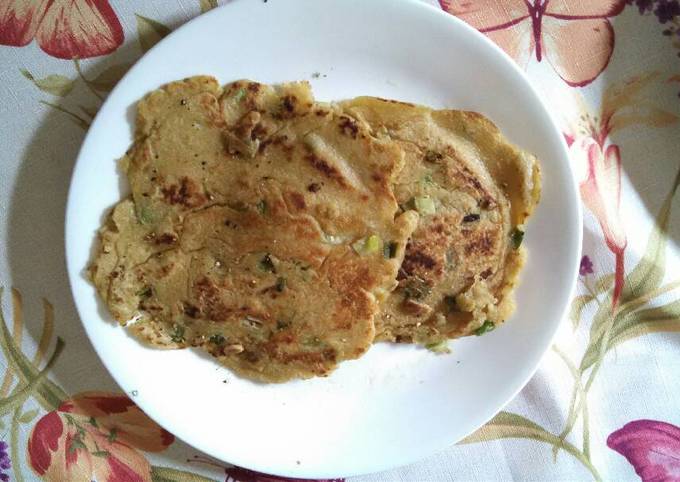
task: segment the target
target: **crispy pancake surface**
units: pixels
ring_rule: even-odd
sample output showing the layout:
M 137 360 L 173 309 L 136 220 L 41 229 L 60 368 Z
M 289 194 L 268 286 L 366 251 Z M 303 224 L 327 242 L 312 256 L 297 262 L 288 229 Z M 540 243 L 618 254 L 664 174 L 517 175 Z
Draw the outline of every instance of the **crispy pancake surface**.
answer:
M 445 340 L 475 333 L 480 334 L 505 320 L 514 310 L 512 291 L 525 258 L 524 250 L 520 247 L 524 221 L 537 205 L 540 189 L 540 172 L 535 158 L 510 144 L 489 120 L 477 113 L 451 110 L 436 110 L 405 103 L 370 97 L 360 97 L 340 104 L 346 112 L 381 138 L 389 139 L 401 146 L 405 153 L 405 166 L 395 180 L 394 191 L 402 210 L 415 209 L 421 213 L 419 223 L 407 245 L 405 257 L 398 276 L 399 287 L 390 295 L 376 324 L 377 340 L 416 342 L 435 348 Z
M 447 339 L 486 332 L 505 320 L 514 310 L 513 290 L 526 255 L 521 245 L 524 222 L 538 204 L 541 171 L 535 158 L 508 142 L 488 119 L 474 112 L 440 110 L 372 97 L 360 97 L 333 105 L 316 101 L 306 81 L 271 86 L 242 79 L 222 87 L 213 77 L 198 76 L 167 84 L 139 101 L 134 143 L 120 163 L 130 185 L 131 195 L 115 206 L 100 231 L 100 243 L 89 275 L 114 318 L 144 342 L 163 348 L 199 347 L 242 376 L 269 383 L 327 375 L 342 361 L 360 357 L 374 341 L 413 342 L 439 351 Z
M 118 203 L 100 233 L 100 247 L 90 275 L 114 317 L 147 343 L 167 348 L 200 347 L 243 376 L 262 381 L 276 382 L 329 374 L 340 361 L 360 357 L 374 341 L 374 321 L 382 302 L 394 287 L 407 242 L 419 218 L 415 211 L 400 213 L 392 187 L 403 165 L 403 150 L 396 143 L 372 137 L 369 127 L 344 114 L 340 108 L 314 101 L 307 82 L 271 86 L 243 80 L 221 87 L 213 77 L 195 77 L 163 86 L 140 101 L 134 144 L 121 163 L 131 185 L 131 198 Z

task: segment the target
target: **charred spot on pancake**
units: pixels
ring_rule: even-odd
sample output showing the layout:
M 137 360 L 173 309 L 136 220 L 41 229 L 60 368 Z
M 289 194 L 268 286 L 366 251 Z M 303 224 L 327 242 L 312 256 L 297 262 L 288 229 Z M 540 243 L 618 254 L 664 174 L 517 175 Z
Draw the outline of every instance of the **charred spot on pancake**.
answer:
M 261 356 L 258 352 L 249 350 L 246 350 L 241 353 L 242 357 L 248 362 L 253 364 L 258 362 L 261 358 Z
M 160 236 L 155 237 L 155 242 L 157 245 L 166 244 L 172 244 L 176 243 L 177 239 L 177 235 L 170 233 L 165 233 Z
M 347 187 L 347 182 L 338 169 L 331 165 L 324 159 L 315 154 L 310 152 L 305 158 L 313 167 L 325 176 L 329 178 L 338 182 L 342 187 Z
M 442 153 L 432 150 L 427 150 L 423 156 L 425 161 L 431 163 L 435 163 L 441 161 L 444 157 Z
M 494 241 L 491 233 L 487 231 L 472 232 L 470 231 L 463 231 L 463 233 L 468 233 L 469 240 L 464 249 L 467 256 L 475 254 L 483 255 L 487 255 L 491 254 L 494 245 Z
M 280 104 L 279 110 L 275 114 L 275 116 L 284 119 L 289 119 L 293 117 L 297 114 L 297 107 L 299 103 L 297 96 L 290 94 L 282 97 Z
M 195 182 L 184 175 L 180 180 L 179 184 L 174 184 L 161 188 L 161 191 L 166 202 L 170 204 L 179 204 L 189 208 L 197 207 L 201 205 L 205 202 L 205 198 L 200 192 Z
M 400 275 L 402 271 L 405 276 L 410 276 L 422 269 L 427 270 L 432 270 L 437 264 L 435 259 L 420 248 L 419 244 L 409 241 L 406 247 L 406 252 L 402 263 Z
M 346 135 L 350 136 L 354 139 L 356 139 L 357 135 L 359 129 L 355 120 L 347 116 L 342 115 L 344 116 L 340 116 L 339 126 L 340 132 Z
M 415 104 L 410 103 L 408 102 L 400 101 L 392 99 L 387 99 L 379 97 L 376 97 L 376 99 L 387 103 L 401 105 L 409 107 L 415 107 Z
M 189 303 L 184 303 L 183 307 L 183 311 L 185 315 L 191 318 L 196 318 L 200 315 L 200 310 L 195 306 Z
M 296 192 L 291 192 L 287 195 L 293 205 L 297 210 L 303 210 L 307 207 L 306 204 L 304 196 L 300 193 Z

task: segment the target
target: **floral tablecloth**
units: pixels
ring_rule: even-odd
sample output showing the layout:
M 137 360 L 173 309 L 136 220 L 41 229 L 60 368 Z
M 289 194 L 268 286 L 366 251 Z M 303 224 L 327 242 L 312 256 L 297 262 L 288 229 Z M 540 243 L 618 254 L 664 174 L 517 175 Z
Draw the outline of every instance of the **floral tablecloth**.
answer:
M 435 6 L 466 21 L 500 45 L 525 70 L 560 122 L 571 153 L 572 167 L 578 176 L 584 209 L 584 246 L 577 292 L 555 342 L 526 388 L 482 429 L 447 450 L 411 466 L 353 479 L 367 481 L 520 480 L 680 480 L 680 196 L 676 196 L 680 179 L 680 1 L 671 0 L 429 0 Z M 133 62 L 170 31 L 196 15 L 218 6 L 223 0 L 0 0 L 0 284 L 3 288 L 0 327 L 0 480 L 197 481 L 210 480 L 275 481 L 281 479 L 226 465 L 188 447 L 148 419 L 114 383 L 94 353 L 77 318 L 65 271 L 63 237 L 64 208 L 72 166 L 87 128 L 108 93 Z

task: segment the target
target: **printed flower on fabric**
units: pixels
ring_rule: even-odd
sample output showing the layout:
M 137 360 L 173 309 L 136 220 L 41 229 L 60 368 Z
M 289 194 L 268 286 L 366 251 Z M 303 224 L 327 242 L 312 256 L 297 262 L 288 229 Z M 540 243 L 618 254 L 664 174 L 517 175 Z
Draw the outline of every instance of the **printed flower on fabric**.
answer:
M 122 43 L 124 39 L 123 29 L 115 13 L 107 0 L 1 0 L 0 5 L 0 45 L 25 46 L 35 38 L 41 49 L 50 55 L 61 59 L 86 58 L 107 54 L 117 49 Z
M 590 256 L 584 255 L 581 260 L 580 264 L 579 273 L 582 276 L 586 276 L 589 274 L 593 274 L 594 270 L 593 269 L 593 264 L 589 257 Z
M 644 482 L 659 481 L 680 481 L 680 428 L 668 423 L 650 420 L 638 420 L 629 423 L 609 436 L 607 440 L 607 445 L 625 457 Z
M 616 272 L 615 289 L 613 299 L 616 305 L 623 285 L 624 263 L 624 252 L 627 246 L 627 239 L 620 213 L 621 185 L 622 166 L 620 151 L 618 145 L 609 145 L 604 148 L 593 137 L 579 137 L 574 140 L 568 139 L 570 146 L 570 158 L 581 164 L 587 166 L 585 179 L 581 180 L 580 187 L 581 197 L 586 207 L 591 211 L 598 221 L 604 235 L 606 244 L 610 251 L 615 254 Z
M 0 441 L 0 481 L 5 482 L 9 482 L 9 474 L 4 471 L 11 469 L 11 461 L 8 452 L 8 444 L 4 441 Z
M 503 49 L 524 68 L 533 54 L 539 63 L 545 58 L 564 81 L 573 86 L 584 86 L 593 81 L 607 66 L 614 48 L 614 32 L 608 18 L 619 14 L 625 6 L 625 0 L 439 0 L 442 8 L 465 21 L 486 35 Z
M 84 392 L 63 403 L 57 410 L 50 412 L 40 419 L 33 428 L 28 443 L 28 460 L 33 470 L 46 481 L 67 481 L 75 482 L 96 480 L 100 482 L 122 482 L 151 481 L 151 466 L 140 451 L 161 452 L 174 442 L 174 436 L 157 425 L 150 419 L 125 395 L 99 392 Z
M 666 127 L 677 123 L 679 117 L 668 110 L 664 104 L 664 96 L 659 95 L 663 77 L 657 72 L 651 72 L 635 76 L 621 83 L 610 83 L 604 90 L 598 112 L 590 113 L 584 104 L 578 122 L 564 134 L 570 150 L 570 156 L 580 181 L 580 190 L 583 203 L 599 222 L 607 246 L 615 257 L 615 280 L 612 305 L 617 306 L 624 284 L 624 256 L 627 245 L 627 237 L 620 211 L 621 198 L 622 166 L 621 149 L 612 140 L 610 135 L 623 129 L 642 125 L 655 128 Z

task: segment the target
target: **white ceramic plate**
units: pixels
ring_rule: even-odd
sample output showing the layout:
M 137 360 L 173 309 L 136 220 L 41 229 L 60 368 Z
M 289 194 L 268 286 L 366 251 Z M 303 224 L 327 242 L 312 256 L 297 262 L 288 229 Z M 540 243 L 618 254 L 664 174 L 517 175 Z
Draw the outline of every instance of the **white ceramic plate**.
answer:
M 263 472 L 300 477 L 346 476 L 377 471 L 413 462 L 451 445 L 483 424 L 504 406 L 530 378 L 550 343 L 568 303 L 577 272 L 581 231 L 578 197 L 561 134 L 522 73 L 498 48 L 467 25 L 432 7 L 410 0 L 278 0 L 262 1 L 236 0 L 181 27 L 144 56 L 116 87 L 96 117 L 81 150 L 73 176 L 67 210 L 66 243 L 69 276 L 78 311 L 92 343 L 111 374 L 149 416 L 189 444 L 219 459 Z M 103 214 L 126 193 L 121 191 L 116 161 L 131 143 L 131 106 L 146 93 L 167 82 L 198 74 L 212 74 L 224 83 L 244 77 L 269 82 L 309 79 L 320 100 L 342 99 L 362 94 L 392 98 L 440 107 L 476 110 L 490 117 L 511 140 L 535 153 L 541 161 L 544 176 L 542 201 L 528 228 L 525 241 L 531 255 L 517 293 L 519 309 L 507 323 L 488 335 L 452 342 L 453 354 L 442 357 L 412 346 L 376 345 L 361 359 L 344 363 L 329 378 L 262 386 L 239 378 L 193 350 L 163 351 L 144 348 L 111 320 L 84 273 Z

